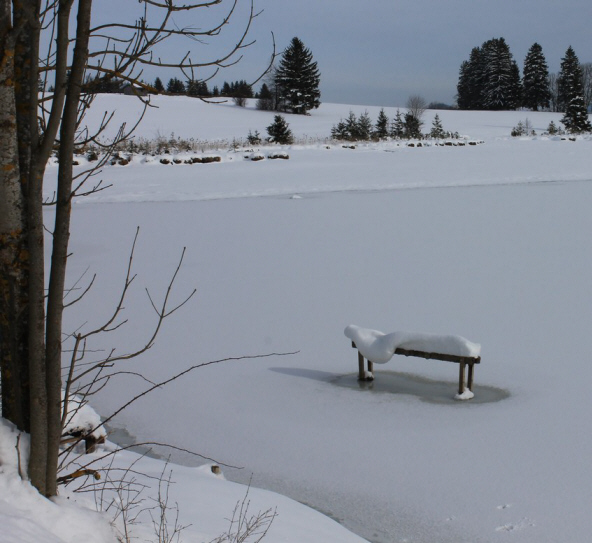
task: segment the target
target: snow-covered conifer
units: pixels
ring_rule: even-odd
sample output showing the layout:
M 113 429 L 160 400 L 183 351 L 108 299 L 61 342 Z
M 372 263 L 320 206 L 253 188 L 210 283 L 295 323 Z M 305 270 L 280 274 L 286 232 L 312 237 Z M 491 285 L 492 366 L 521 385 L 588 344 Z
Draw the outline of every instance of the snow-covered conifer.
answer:
M 395 139 L 400 139 L 404 137 L 405 133 L 405 125 L 402 114 L 398 108 L 391 127 L 390 136 Z
M 374 135 L 373 133 L 374 138 L 381 140 L 387 138 L 389 134 L 388 135 L 388 130 L 389 120 L 383 108 L 381 108 L 377 120 L 374 130 Z
M 457 85 L 457 104 L 460 109 L 476 110 L 482 108 L 483 73 L 484 71 L 482 51 L 478 46 L 472 49 L 469 60 L 462 63 L 460 68 L 459 81 Z
M 584 93 L 582 79 L 582 74 L 578 58 L 575 53 L 571 45 L 567 50 L 565 56 L 562 60 L 560 71 L 558 78 L 559 94 L 559 103 L 560 107 L 565 113 L 561 121 L 565 126 L 567 131 L 573 133 L 587 132 L 592 131 L 592 126 L 590 123 L 584 99 Z
M 538 43 L 534 43 L 529 50 L 524 62 L 523 85 L 523 105 L 536 112 L 539 107 L 544 108 L 548 108 L 550 103 L 551 94 L 549 86 L 549 75 L 547 63 L 542 51 L 542 47 Z
M 444 130 L 440 119 L 438 114 L 436 114 L 433 121 L 432 126 L 430 133 L 430 137 L 436 139 L 442 139 L 446 137 L 446 134 Z
M 320 106 L 320 73 L 310 51 L 299 38 L 294 37 L 284 52 L 276 73 L 276 82 L 279 88 L 280 99 L 284 108 L 298 114 L 305 114 L 310 110 Z
M 372 121 L 367 110 L 362 114 L 361 114 L 358 120 L 358 134 L 357 141 L 367 141 L 371 139 L 373 131 L 373 126 Z
M 154 87 L 157 92 L 164 92 L 164 86 L 160 77 L 156 77 L 154 84 Z
M 267 84 L 263 83 L 261 88 L 259 94 L 258 100 L 256 104 L 257 109 L 270 111 L 274 109 L 274 104 L 273 95 Z
M 273 123 L 267 127 L 267 132 L 269 136 L 269 140 L 274 143 L 283 144 L 289 144 L 293 142 L 293 136 L 288 124 L 283 116 L 279 115 L 275 115 Z
M 412 112 L 407 112 L 404 117 L 404 137 L 411 139 L 422 139 L 421 128 L 421 123 L 419 118 L 411 113 Z
M 519 70 L 503 37 L 489 40 L 483 44 L 482 48 L 484 73 L 483 74 L 482 100 L 484 109 L 493 110 L 499 110 L 516 109 L 520 102 L 520 79 Z

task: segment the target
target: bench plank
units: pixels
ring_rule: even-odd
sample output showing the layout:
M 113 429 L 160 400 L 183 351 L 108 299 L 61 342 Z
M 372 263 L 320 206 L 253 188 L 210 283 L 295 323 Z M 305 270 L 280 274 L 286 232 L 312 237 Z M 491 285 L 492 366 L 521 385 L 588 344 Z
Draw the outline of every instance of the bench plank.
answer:
M 410 356 L 428 359 L 433 359 L 458 363 L 464 363 L 471 364 L 480 363 L 481 357 L 469 357 L 436 353 L 431 353 L 422 351 L 402 349 L 403 348 L 396 348 L 395 354 Z

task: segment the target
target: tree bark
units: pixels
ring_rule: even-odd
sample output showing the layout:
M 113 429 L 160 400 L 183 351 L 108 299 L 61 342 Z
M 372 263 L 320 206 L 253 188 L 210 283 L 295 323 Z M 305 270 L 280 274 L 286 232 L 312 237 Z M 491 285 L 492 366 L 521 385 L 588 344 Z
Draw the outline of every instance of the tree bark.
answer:
M 47 470 L 47 495 L 57 494 L 57 472 L 59 443 L 61 435 L 61 356 L 63 301 L 69 242 L 72 195 L 72 177 L 73 157 L 81 90 L 88 53 L 92 0 L 79 0 L 77 19 L 76 40 L 71 70 L 68 82 L 60 132 L 59 165 L 55 224 L 53 238 L 50 278 L 48 292 L 46 330 L 46 352 L 49 443 Z
M 29 401 L 31 445 L 28 471 L 31 482 L 42 494 L 46 494 L 47 487 L 46 482 L 48 439 L 45 357 L 45 289 L 42 196 L 42 179 L 33 166 L 38 144 L 38 127 L 37 123 L 38 93 L 39 40 L 40 28 L 39 18 L 40 2 L 16 0 L 13 4 L 15 25 L 19 30 L 15 54 L 15 96 L 17 111 L 17 129 L 21 185 L 26 199 L 26 211 L 28 262 L 28 302 L 27 369 L 29 377 L 27 392 Z
M 19 160 L 16 115 L 14 59 L 17 34 L 12 26 L 10 0 L 0 0 L 0 366 L 2 390 L 2 415 L 24 431 L 29 431 L 28 397 L 26 387 L 28 381 L 27 368 L 27 296 L 28 258 L 26 238 L 26 207 L 20 180 Z

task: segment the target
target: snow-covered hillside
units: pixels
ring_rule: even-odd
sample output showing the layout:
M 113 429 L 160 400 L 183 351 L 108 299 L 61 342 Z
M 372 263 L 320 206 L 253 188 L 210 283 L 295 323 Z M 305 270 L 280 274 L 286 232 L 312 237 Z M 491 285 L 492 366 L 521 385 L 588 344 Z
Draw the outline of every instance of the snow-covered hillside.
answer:
M 509 138 L 512 127 L 527 116 L 539 135 L 560 113 L 438 111 L 445 128 L 484 143 L 476 146 L 411 148 L 391 142 L 358 146 L 352 150 L 324 140 L 339 119 L 367 109 L 374 120 L 379 108 L 325 104 L 307 117 L 286 116 L 295 135 L 311 141 L 283 148 L 290 160 L 250 160 L 250 153 L 268 149 L 232 149 L 230 143 L 255 129 L 264 134 L 273 114 L 184 98 L 157 97 L 138 133 L 144 137 L 166 136 L 227 141 L 220 144 L 221 163 L 168 165 L 136 159 L 126 166 L 106 166 L 101 177 L 113 187 L 78 202 L 74 209 L 69 277 L 72 284 L 88 267 L 99 276 L 89 296 L 68 314 L 66 329 L 99 323 L 116 303 L 136 225 L 142 226 L 134 263 L 139 276 L 125 310 L 131 324 L 89 349 L 117 347 L 123 351 L 142 342 L 154 318 L 144 287 L 157 296 L 166 286 L 183 246 L 188 250 L 173 294 L 179 301 L 196 286 L 198 296 L 168 321 L 154 349 L 124 367 L 155 382 L 200 362 L 244 355 L 298 351 L 292 355 L 219 363 L 196 371 L 128 408 L 115 423 L 115 441 L 124 427 L 135 439 L 168 442 L 243 469 L 224 468 L 225 478 L 282 493 L 328 515 L 370 542 L 496 542 L 510 538 L 521 543 L 585 542 L 592 530 L 588 507 L 592 475 L 585 462 L 592 443 L 588 419 L 592 307 L 591 268 L 592 143 L 591 139 Z M 475 373 L 475 399 L 460 404 L 454 400 L 457 365 L 398 356 L 376 369 L 373 384 L 357 384 L 357 357 L 342 329 L 350 323 L 377 330 L 409 330 L 466 337 L 482 345 L 482 361 Z M 180 521 L 215 538 L 229 507 L 243 495 L 241 487 L 212 512 L 202 503 L 218 504 L 217 479 L 194 469 L 199 462 L 186 453 L 172 452 L 180 482 Z M 257 508 L 278 507 L 269 541 L 315 540 L 293 526 L 318 526 L 319 541 L 342 541 L 354 537 L 299 516 L 307 514 L 274 494 L 257 494 Z M 129 375 L 113 382 L 95 398 L 94 407 L 106 416 L 147 385 Z M 133 120 L 138 103 L 124 96 L 100 96 L 88 119 L 92 124 L 106 110 L 117 109 L 121 120 Z M 56 166 L 47 171 L 48 196 Z

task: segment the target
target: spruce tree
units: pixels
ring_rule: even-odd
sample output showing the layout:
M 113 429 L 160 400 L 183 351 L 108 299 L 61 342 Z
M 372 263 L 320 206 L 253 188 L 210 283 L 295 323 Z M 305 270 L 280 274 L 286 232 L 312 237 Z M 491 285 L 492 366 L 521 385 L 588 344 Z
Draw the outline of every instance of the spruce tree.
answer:
M 154 85 L 155 90 L 159 93 L 164 92 L 164 86 L 161 79 L 158 76 L 155 80 Z
M 387 138 L 389 134 L 388 135 L 388 130 L 389 120 L 383 109 L 381 107 L 374 130 L 373 136 L 375 139 L 382 140 Z
M 459 77 L 459 81 L 457 85 L 457 104 L 459 109 L 476 110 L 483 108 L 482 100 L 484 75 L 484 63 L 481 48 L 475 46 L 471 52 L 469 61 L 464 61 L 461 65 Z
M 200 95 L 200 84 L 198 81 L 194 80 L 189 80 L 187 83 L 186 87 L 186 91 L 187 95 L 192 97 L 196 97 Z
M 402 114 L 398 108 L 391 127 L 391 131 L 390 134 L 392 138 L 396 139 L 400 139 L 404 137 L 405 133 L 405 125 Z
M 367 141 L 371 139 L 373 131 L 373 126 L 372 121 L 367 110 L 362 114 L 361 114 L 358 120 L 358 141 Z
M 463 61 L 459 71 L 459 80 L 457 84 L 457 105 L 459 109 L 464 110 L 471 109 L 472 102 L 471 101 L 471 92 L 470 81 L 471 69 L 469 61 Z
M 549 84 L 549 75 L 548 66 L 541 47 L 538 43 L 534 43 L 529 50 L 524 62 L 523 85 L 523 105 L 534 111 L 538 111 L 539 107 L 544 108 L 548 108 L 550 103 L 551 95 Z
M 279 115 L 275 115 L 273 123 L 267 127 L 267 132 L 269 136 L 269 140 L 274 143 L 283 144 L 291 144 L 293 141 L 293 136 L 288 124 L 285 120 L 283 116 Z
M 276 83 L 279 89 L 280 100 L 284 108 L 298 114 L 306 114 L 309 110 L 320 107 L 320 93 L 319 89 L 320 73 L 309 49 L 306 48 L 300 39 L 295 36 L 284 52 L 276 73 Z
M 446 137 L 446 133 L 445 133 L 440 119 L 438 114 L 436 114 L 433 121 L 432 126 L 430 133 L 430 137 L 434 139 L 442 139 Z
M 409 112 L 407 112 L 404 117 L 404 137 L 411 139 L 422 139 L 421 127 L 421 123 L 418 117 Z
M 273 95 L 266 83 L 263 83 L 259 93 L 258 98 L 256 105 L 257 109 L 270 111 L 274 109 L 274 104 Z
M 341 119 L 338 124 L 333 126 L 331 130 L 331 137 L 334 139 L 344 141 L 355 141 L 357 130 L 357 117 L 351 110 L 347 119 Z
M 483 44 L 481 49 L 483 57 L 483 71 L 482 104 L 485 110 L 499 110 L 516 109 L 520 102 L 520 79 L 519 70 L 503 37 L 489 40 Z
M 564 117 L 560 120 L 565 126 L 567 131 L 573 133 L 588 132 L 592 130 L 584 100 L 584 93 L 581 69 L 578 58 L 570 45 L 565 56 L 562 60 L 560 72 L 558 77 L 559 93 L 559 99 L 560 105 L 565 112 Z
M 167 85 L 167 92 L 174 94 L 186 94 L 185 84 L 176 77 L 170 79 Z

